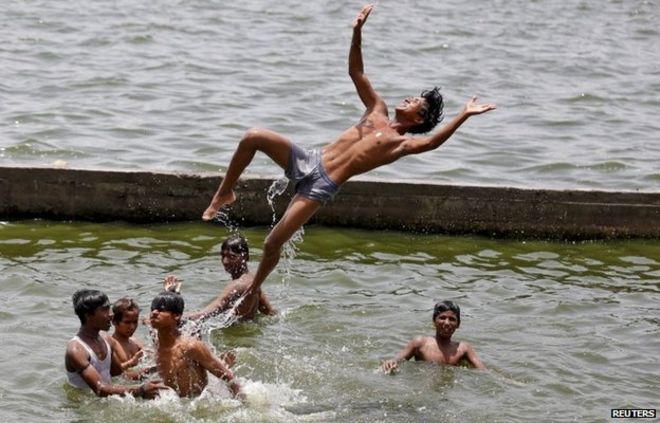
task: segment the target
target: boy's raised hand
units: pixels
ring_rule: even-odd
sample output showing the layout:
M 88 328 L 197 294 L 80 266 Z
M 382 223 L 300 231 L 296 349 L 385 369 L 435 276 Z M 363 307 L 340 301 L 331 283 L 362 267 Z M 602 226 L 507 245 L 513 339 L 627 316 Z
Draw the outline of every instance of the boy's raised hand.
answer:
M 179 294 L 180 294 L 181 285 L 181 281 L 179 283 L 174 275 L 169 275 L 164 279 L 163 283 L 163 287 L 165 291 L 173 292 Z
M 474 96 L 465 104 L 464 111 L 467 115 L 475 115 L 480 114 L 496 109 L 496 105 L 491 103 L 485 104 L 476 104 L 477 98 L 478 97 Z
M 374 6 L 373 4 L 368 4 L 364 6 L 363 7 L 355 19 L 353 24 L 353 28 L 357 30 L 360 30 L 366 21 Z

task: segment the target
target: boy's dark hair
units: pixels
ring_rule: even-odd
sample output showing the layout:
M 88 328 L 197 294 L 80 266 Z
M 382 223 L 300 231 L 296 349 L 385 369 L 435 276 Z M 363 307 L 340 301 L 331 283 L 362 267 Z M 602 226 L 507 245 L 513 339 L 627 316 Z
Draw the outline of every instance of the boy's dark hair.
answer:
M 137 303 L 132 299 L 127 297 L 123 297 L 115 302 L 112 307 L 113 317 L 113 322 L 118 323 L 122 321 L 124 313 L 128 311 L 136 311 L 139 313 L 140 309 Z
M 164 291 L 157 295 L 152 301 L 151 306 L 151 310 L 167 311 L 176 314 L 183 314 L 185 304 L 182 295 L 169 291 Z
M 238 254 L 243 255 L 245 260 L 249 260 L 249 251 L 248 244 L 246 240 L 243 236 L 237 234 L 229 237 L 222 243 L 221 247 L 221 251 L 229 251 Z
M 435 304 L 433 314 L 433 322 L 436 318 L 440 313 L 447 311 L 452 311 L 456 316 L 458 324 L 460 324 L 460 308 L 457 304 L 453 302 L 448 300 L 444 300 L 439 302 Z
M 425 90 L 419 95 L 426 100 L 427 105 L 421 112 L 424 119 L 424 122 L 408 130 L 409 133 L 418 134 L 429 132 L 443 119 L 443 106 L 444 108 L 443 98 L 438 87 L 435 87 L 431 90 Z
M 102 292 L 97 290 L 83 289 L 75 291 L 72 297 L 72 301 L 75 313 L 79 318 L 82 325 L 86 322 L 86 316 L 94 313 L 97 308 L 108 305 L 109 307 L 109 298 Z

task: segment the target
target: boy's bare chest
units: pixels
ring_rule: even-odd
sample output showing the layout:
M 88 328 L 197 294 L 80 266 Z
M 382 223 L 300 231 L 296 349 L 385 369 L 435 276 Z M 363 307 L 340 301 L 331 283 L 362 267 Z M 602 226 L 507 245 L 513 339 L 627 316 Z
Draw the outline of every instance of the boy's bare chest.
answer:
M 461 359 L 461 355 L 456 345 L 444 348 L 440 348 L 435 342 L 428 342 L 420 349 L 420 353 L 422 360 L 441 364 L 456 365 Z

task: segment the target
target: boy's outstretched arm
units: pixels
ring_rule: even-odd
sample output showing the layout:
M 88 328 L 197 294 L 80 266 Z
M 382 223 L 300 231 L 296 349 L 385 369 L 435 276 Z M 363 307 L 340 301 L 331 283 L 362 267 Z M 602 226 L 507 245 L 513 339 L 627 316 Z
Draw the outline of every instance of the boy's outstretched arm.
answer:
M 396 357 L 390 360 L 385 361 L 381 364 L 381 368 L 383 372 L 391 374 L 398 369 L 398 364 L 404 360 L 408 360 L 415 356 L 417 350 L 420 344 L 420 337 L 415 337 L 398 353 Z
M 465 105 L 461 112 L 453 118 L 450 122 L 445 125 L 437 132 L 431 136 L 410 138 L 400 144 L 396 152 L 401 156 L 420 153 L 436 149 L 449 139 L 454 133 L 469 117 L 487 112 L 496 109 L 496 105 L 491 103 L 485 104 L 477 104 L 477 97 L 473 96 Z
M 362 28 L 373 8 L 373 4 L 366 4 L 360 11 L 354 21 L 353 26 L 353 32 L 349 56 L 349 74 L 356 88 L 356 90 L 361 100 L 367 109 L 367 113 L 377 108 L 383 113 L 387 113 L 387 109 L 385 103 L 375 91 L 370 82 L 364 73 L 364 69 L 361 49 L 362 33 Z

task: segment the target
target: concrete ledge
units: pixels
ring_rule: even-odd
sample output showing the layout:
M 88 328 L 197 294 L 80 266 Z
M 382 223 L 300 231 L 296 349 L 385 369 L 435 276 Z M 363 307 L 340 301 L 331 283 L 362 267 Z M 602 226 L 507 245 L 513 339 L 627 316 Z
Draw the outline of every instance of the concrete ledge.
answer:
M 351 181 L 345 184 L 334 201 L 323 207 L 311 222 L 325 225 L 371 229 L 387 229 L 428 233 L 473 234 L 502 237 L 568 239 L 660 238 L 660 193 L 537 190 L 529 189 L 445 185 L 419 182 L 389 181 L 370 179 Z M 13 167 L 0 169 L 0 217 L 7 219 L 33 218 L 102 221 L 120 220 L 139 223 L 149 223 L 199 220 L 220 180 L 218 175 L 42 168 Z M 274 178 L 246 177 L 237 184 L 236 189 L 239 199 L 228 215 L 243 226 L 272 224 L 272 213 L 266 201 L 266 192 Z M 275 201 L 276 211 L 280 217 L 291 196 L 290 186 L 288 191 Z

